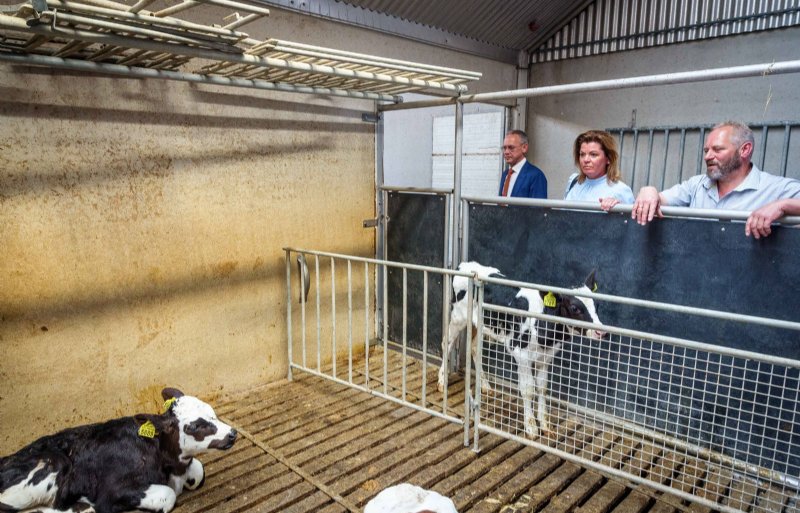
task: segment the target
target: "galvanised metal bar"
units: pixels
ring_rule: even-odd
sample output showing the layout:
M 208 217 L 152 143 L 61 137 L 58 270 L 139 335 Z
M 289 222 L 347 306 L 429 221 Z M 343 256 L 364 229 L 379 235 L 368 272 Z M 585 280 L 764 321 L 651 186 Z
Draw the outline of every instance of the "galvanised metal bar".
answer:
M 558 200 L 531 199 L 525 198 L 501 198 L 488 196 L 484 197 L 466 196 L 462 198 L 470 202 L 490 204 L 496 204 L 521 205 L 594 211 L 602 211 L 601 207 L 592 203 Z M 750 213 L 746 211 L 703 209 L 696 209 L 684 207 L 677 207 L 661 206 L 662 213 L 666 216 L 675 217 L 746 221 Z M 791 225 L 800 224 L 800 216 L 786 216 L 775 221 L 784 224 Z M 610 212 L 631 213 L 632 205 L 620 205 L 614 207 Z
M 554 286 L 487 277 L 480 281 L 511 287 L 550 291 L 554 293 L 589 298 L 594 300 L 611 302 L 626 305 L 679 313 L 736 322 L 760 325 L 796 331 L 800 331 L 800 322 L 795 322 L 714 310 L 673 304 L 584 291 Z M 630 336 L 639 336 L 646 335 L 656 340 L 677 344 L 681 339 L 659 336 L 647 333 L 627 330 L 623 334 Z M 763 355 L 764 358 L 771 363 L 785 364 L 794 360 Z M 748 356 L 753 353 L 731 349 L 725 349 L 731 354 L 741 356 Z M 574 321 L 574 325 L 583 328 L 592 328 L 593 324 L 578 321 Z M 503 311 L 501 307 L 492 306 L 491 308 Z M 703 349 L 710 349 L 717 346 L 709 345 Z
M 320 275 L 319 256 L 315 254 L 315 269 L 316 291 L 316 324 L 317 328 L 316 333 L 316 344 L 317 352 L 316 367 L 319 372 L 321 368 L 321 324 L 320 305 L 321 301 L 320 282 Z
M 464 447 L 469 446 L 470 405 L 471 373 L 473 361 L 472 355 L 473 353 L 472 347 L 474 342 L 472 334 L 472 320 L 474 317 L 474 310 L 475 306 L 474 297 L 474 288 L 472 282 L 469 282 L 467 290 L 467 319 L 470 320 L 467 328 L 465 348 L 466 352 L 465 379 L 464 416 Z M 479 384 L 480 374 L 479 370 L 476 374 L 476 388 Z M 481 321 L 479 320 L 476 332 L 481 333 Z M 473 363 L 478 364 L 479 360 Z
M 434 74 L 455 79 L 472 80 L 477 80 L 482 77 L 482 73 L 455 69 L 387 58 L 378 59 L 374 56 L 358 53 L 320 47 L 276 39 L 269 41 L 274 41 L 276 51 L 284 50 L 290 53 L 334 60 L 345 58 L 349 62 L 371 66 L 382 67 L 407 72 Z
M 113 35 L 66 27 L 42 25 L 28 26 L 24 19 L 0 14 L 0 28 L 30 32 L 50 37 L 63 37 L 88 42 L 93 42 L 180 55 L 219 62 L 270 68 L 340 77 L 358 80 L 389 83 L 457 93 L 466 90 L 465 86 L 388 74 L 354 70 L 326 65 L 240 53 L 223 52 L 217 50 L 198 48 L 187 45 L 179 45 L 119 35 Z
M 352 311 L 353 313 L 352 290 L 352 263 L 349 259 L 347 262 L 347 280 L 348 288 L 347 286 L 348 295 L 348 327 L 347 333 L 348 348 L 348 382 L 353 383 L 353 318 Z
M 383 335 L 382 339 L 383 351 L 383 393 L 388 395 L 388 305 L 388 267 L 385 263 L 382 267 L 383 271 L 382 275 L 383 293 L 383 303 L 384 307 L 383 312 Z
M 671 156 L 669 150 L 670 144 L 669 137 L 674 130 L 681 130 L 681 143 L 677 158 L 679 162 L 678 167 L 678 182 L 684 179 L 685 146 L 687 133 L 691 132 L 693 138 L 696 134 L 698 143 L 696 161 L 696 168 L 689 170 L 692 174 L 703 173 L 704 154 L 703 150 L 704 140 L 712 125 L 678 125 L 676 126 L 662 126 L 631 128 L 607 128 L 607 132 L 618 133 L 621 148 L 627 134 L 635 135 L 640 131 L 646 130 L 654 134 L 655 138 L 664 140 L 663 157 L 664 165 L 660 172 L 661 190 L 673 184 L 667 181 L 667 163 Z M 775 159 L 771 165 L 780 169 L 776 174 L 787 176 L 788 171 L 788 158 L 792 151 L 792 143 L 791 134 L 792 130 L 800 126 L 800 121 L 773 121 L 766 123 L 762 122 L 748 123 L 757 137 L 760 133 L 760 139 L 754 152 L 753 161 L 759 168 L 764 169 L 770 128 L 781 128 L 784 134 L 780 160 Z M 631 173 L 631 185 L 637 173 L 637 151 L 633 155 L 633 169 Z M 652 175 L 652 168 L 648 166 L 649 178 L 648 183 L 652 184 L 658 181 L 660 177 Z M 647 148 L 651 155 L 656 144 L 652 144 Z
M 648 148 L 646 168 L 646 175 L 645 184 L 649 184 L 650 182 L 652 162 L 653 145 L 654 139 L 654 130 L 650 129 L 648 132 Z
M 369 276 L 369 262 L 364 262 L 364 332 L 364 354 L 369 355 L 370 335 L 369 327 L 370 295 L 370 290 L 369 285 L 370 281 Z M 366 388 L 369 384 L 369 358 L 365 356 L 365 372 L 364 376 Z M 377 267 L 375 269 L 375 274 L 377 275 Z M 377 276 L 375 280 L 377 283 Z
M 663 190 L 665 185 L 665 180 L 667 169 L 667 158 L 669 154 L 669 145 L 670 131 L 668 128 L 664 130 L 664 156 L 662 164 L 661 177 L 661 182 L 659 190 Z
M 287 371 L 287 379 L 291 382 L 293 378 L 292 374 L 293 350 L 293 331 L 292 310 L 291 277 L 291 254 L 289 251 L 285 251 L 285 266 L 286 288 L 287 327 L 287 354 L 289 365 Z
M 474 414 L 473 424 L 475 427 L 473 430 L 473 450 L 478 453 L 479 449 L 479 428 L 482 424 L 480 417 L 481 393 L 482 387 L 481 378 L 482 380 L 481 372 L 476 372 L 476 376 L 474 390 L 474 401 L 472 413 Z M 482 308 L 484 304 L 484 286 L 482 281 L 478 281 L 478 310 L 476 330 L 478 334 L 477 339 L 477 346 L 475 350 L 478 359 L 483 359 L 484 317 L 482 313 Z M 472 337 L 468 337 L 468 347 L 475 343 Z M 476 366 L 480 364 L 476 361 Z M 467 409 L 468 414 L 471 412 Z
M 95 14 L 123 20 L 135 21 L 139 23 L 171 28 L 181 29 L 195 33 L 202 33 L 214 35 L 234 43 L 246 39 L 248 35 L 242 32 L 238 32 L 229 28 L 223 28 L 199 24 L 173 18 L 163 18 L 140 14 L 132 9 L 127 11 L 63 0 L 47 0 L 47 6 L 57 8 L 65 8 L 72 12 L 78 12 L 88 14 Z
M 407 356 L 408 342 L 407 338 L 408 310 L 408 282 L 407 269 L 402 269 L 402 290 L 403 288 L 402 313 L 402 368 L 401 397 L 405 402 L 406 400 L 407 380 L 406 379 Z
M 422 365 L 423 369 L 427 369 L 428 365 L 428 346 L 427 325 L 428 303 L 429 271 L 423 271 L 423 301 L 422 324 Z M 422 408 L 427 407 L 427 379 L 422 379 L 421 400 Z
M 316 295 L 321 298 L 319 302 L 322 307 L 317 317 L 317 331 L 331 332 L 333 339 L 328 347 L 332 348 L 331 358 L 335 358 L 340 352 L 348 358 L 348 371 L 346 377 L 340 370 L 340 365 L 322 360 L 318 350 L 318 360 L 310 365 L 294 361 L 294 355 L 300 351 L 294 345 L 291 350 L 289 364 L 292 371 L 303 370 L 382 396 L 393 396 L 394 400 L 461 424 L 467 412 L 459 410 L 446 402 L 440 406 L 438 398 L 431 403 L 427 382 L 431 362 L 427 332 L 427 312 L 431 306 L 427 298 L 432 273 L 441 276 L 448 285 L 453 276 L 471 278 L 471 274 L 434 267 L 423 266 L 331 253 L 284 248 L 289 260 L 294 255 L 301 255 L 305 258 L 313 258 L 318 262 L 328 258 L 331 262 L 331 281 L 320 279 L 320 272 L 329 268 L 325 265 L 314 266 L 311 271 L 316 273 L 313 282 L 317 288 Z M 374 376 L 370 365 L 371 327 L 369 313 L 371 308 L 370 283 L 376 280 L 386 282 L 382 294 L 388 294 L 388 273 L 398 269 L 402 274 L 402 291 L 398 288 L 397 292 L 403 295 L 402 316 L 398 308 L 399 319 L 403 324 L 403 330 L 397 341 L 388 340 L 388 310 L 384 312 L 383 345 L 381 352 L 376 353 L 383 366 L 382 376 Z M 347 281 L 348 310 L 352 310 L 355 305 L 351 298 L 357 285 L 353 282 L 354 275 L 350 270 L 353 263 L 364 265 L 363 277 L 364 299 L 364 336 L 363 347 L 365 358 L 363 381 L 355 375 L 353 356 L 355 352 L 353 347 L 342 347 L 342 343 L 352 346 L 355 342 L 352 337 L 356 327 L 352 325 L 353 313 L 348 311 L 348 330 L 336 329 L 339 305 L 334 299 L 336 295 L 336 268 L 341 269 L 341 261 L 348 265 Z M 411 306 L 409 285 L 412 272 L 422 275 L 424 302 L 420 308 L 423 313 L 423 327 L 422 352 L 411 346 L 412 326 L 408 326 Z M 409 372 L 421 359 L 422 363 L 422 380 Z M 389 358 L 389 343 L 393 346 L 399 356 Z M 287 270 L 287 287 L 291 287 L 291 270 Z M 298 305 L 288 305 L 290 309 L 299 308 L 303 311 L 305 302 Z M 294 317 L 293 310 L 287 313 L 287 321 Z M 371 264 L 376 269 L 376 275 L 370 273 Z M 470 405 L 466 398 L 462 407 L 466 408 Z M 297 327 L 288 324 L 289 333 Z M 298 343 L 293 335 L 286 339 Z M 470 376 L 466 378 L 466 387 L 470 386 Z M 403 381 L 389 383 L 389 378 Z M 291 293 L 287 291 L 288 300 L 291 304 Z M 376 386 L 375 379 L 384 381 Z M 323 323 L 327 323 L 327 328 L 323 329 Z
M 253 89 L 310 94 L 317 94 L 360 99 L 367 99 L 385 101 L 394 101 L 401 98 L 388 95 L 310 86 L 303 86 L 277 83 L 261 80 L 228 77 L 136 67 L 118 64 L 109 64 L 82 60 L 40 55 L 23 55 L 0 52 L 0 61 L 18 64 L 114 75 L 136 78 L 152 78 L 224 86 L 232 86 Z
M 768 125 L 764 125 L 761 130 L 762 134 L 760 149 L 758 164 L 760 169 L 764 169 L 768 137 L 769 127 Z
M 459 237 L 461 232 L 462 222 L 464 216 L 461 210 L 461 192 L 463 161 L 463 133 L 464 107 L 462 103 L 458 103 L 455 107 L 455 137 L 454 160 L 454 177 L 453 200 L 452 204 L 453 210 L 452 214 L 454 230 L 447 230 L 452 235 L 451 242 L 452 255 L 447 255 L 451 263 L 455 265 L 454 259 L 461 255 L 461 246 Z
M 704 160 L 704 147 L 706 127 L 701 127 L 700 129 L 698 145 L 698 151 L 696 171 L 695 174 L 698 174 L 702 172 L 702 164 Z
M 791 127 L 788 123 L 784 125 L 784 138 L 782 150 L 781 165 L 781 175 L 785 177 L 787 172 L 788 159 L 790 142 L 791 138 Z
M 336 356 L 336 290 L 335 279 L 336 275 L 335 270 L 335 259 L 331 258 L 330 260 L 331 286 L 331 331 L 332 334 L 331 339 L 331 354 Z M 337 358 L 333 357 L 332 359 L 333 375 L 337 376 Z
M 685 127 L 680 129 L 680 134 L 679 155 L 678 159 L 679 159 L 678 167 L 680 171 L 679 174 L 679 181 L 683 181 L 683 173 L 682 173 L 685 154 L 686 131 Z M 664 183 L 662 181 L 662 191 L 664 187 Z
M 641 87 L 688 83 L 736 78 L 756 77 L 775 74 L 800 73 L 800 60 L 776 62 L 721 68 L 662 74 L 568 84 L 486 93 L 460 95 L 454 100 L 459 103 L 491 102 L 495 101 L 563 94 L 612 90 Z M 407 102 L 384 110 L 398 110 L 447 105 L 453 103 L 453 99 L 419 102 Z

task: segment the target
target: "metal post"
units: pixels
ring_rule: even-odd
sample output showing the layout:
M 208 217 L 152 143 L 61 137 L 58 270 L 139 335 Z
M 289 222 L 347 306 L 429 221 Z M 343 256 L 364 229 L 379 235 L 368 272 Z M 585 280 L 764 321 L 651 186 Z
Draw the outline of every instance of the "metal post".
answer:
M 452 207 L 453 211 L 453 222 L 451 230 L 452 243 L 451 248 L 455 259 L 461 259 L 461 250 L 460 237 L 462 225 L 461 198 L 462 166 L 463 138 L 463 118 L 464 108 L 463 103 L 457 103 L 455 110 L 455 137 L 454 160 L 454 186 L 453 203 Z M 452 268 L 455 268 L 455 263 L 451 258 Z
M 376 250 L 376 259 L 386 260 L 386 242 L 387 226 L 386 205 L 387 193 L 382 189 L 385 179 L 383 161 L 385 148 L 384 144 L 385 132 L 385 125 L 384 116 L 378 112 L 378 120 L 375 126 L 376 152 L 375 157 L 375 168 L 377 227 L 375 244 Z M 376 267 L 375 304 L 375 334 L 383 332 L 384 282 L 378 278 L 378 267 Z
M 291 285 L 291 272 L 290 251 L 286 249 L 285 254 L 286 287 L 287 328 L 288 362 L 287 380 L 292 381 L 293 377 L 292 372 L 293 357 L 292 352 L 293 347 L 292 332 L 292 308 Z

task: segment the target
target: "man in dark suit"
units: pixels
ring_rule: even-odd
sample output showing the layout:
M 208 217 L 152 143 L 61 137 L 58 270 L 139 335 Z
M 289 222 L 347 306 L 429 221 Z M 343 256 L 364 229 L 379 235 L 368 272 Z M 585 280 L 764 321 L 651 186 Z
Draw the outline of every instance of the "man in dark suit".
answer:
M 547 181 L 543 172 L 537 167 L 528 162 L 525 156 L 528 150 L 528 138 L 526 132 L 519 130 L 512 130 L 506 136 L 503 143 L 503 156 L 508 166 L 504 170 L 501 177 L 499 195 L 508 197 L 547 198 Z

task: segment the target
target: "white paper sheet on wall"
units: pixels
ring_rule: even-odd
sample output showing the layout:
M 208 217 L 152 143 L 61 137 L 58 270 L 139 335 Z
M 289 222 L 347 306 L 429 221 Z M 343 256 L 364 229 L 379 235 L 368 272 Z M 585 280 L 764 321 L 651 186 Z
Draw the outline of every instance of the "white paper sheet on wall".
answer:
M 464 121 L 462 169 L 462 196 L 489 196 L 497 194 L 502 166 L 501 148 L 504 135 L 503 128 L 503 112 L 491 112 L 487 113 L 465 114 Z M 452 188 L 454 162 L 453 155 L 455 140 L 455 116 L 442 116 L 433 119 L 432 170 L 432 188 Z

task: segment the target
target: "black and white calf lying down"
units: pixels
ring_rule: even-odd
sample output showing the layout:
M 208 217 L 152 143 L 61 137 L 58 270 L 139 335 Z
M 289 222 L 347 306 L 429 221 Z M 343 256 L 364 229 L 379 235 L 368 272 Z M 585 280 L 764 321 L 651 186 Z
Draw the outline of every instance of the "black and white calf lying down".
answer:
M 227 450 L 234 445 L 237 435 L 234 429 L 218 420 L 211 406 L 176 389 L 167 388 L 162 391 L 166 411 L 162 414 L 139 414 L 106 422 L 72 428 L 39 439 L 10 456 L 0 458 L 0 513 L 26 511 L 47 513 L 64 512 L 83 512 L 112 513 L 135 510 L 164 513 L 173 509 L 177 496 L 185 489 L 197 489 L 204 483 L 204 465 L 194 457 L 211 449 Z
M 484 340 L 503 345 L 506 351 L 513 356 L 518 368 L 518 386 L 523 405 L 525 434 L 534 439 L 541 434 L 550 432 L 546 417 L 546 393 L 548 384 L 550 364 L 564 342 L 570 341 L 573 336 L 587 336 L 598 341 L 605 335 L 593 301 L 589 298 L 524 288 L 518 289 L 487 283 L 484 287 L 484 302 L 533 313 L 541 313 L 566 319 L 593 323 L 599 327 L 594 330 L 587 330 L 557 322 L 537 320 L 533 317 L 492 313 L 485 321 L 483 326 Z M 452 349 L 459 335 L 468 325 L 467 315 L 468 305 L 466 292 L 470 280 L 462 277 L 453 277 L 454 298 L 448 329 L 442 344 L 443 362 L 439 372 L 439 390 L 443 389 L 446 380 L 444 363 Z M 471 323 L 473 359 L 480 377 L 482 392 L 491 392 L 491 386 L 476 356 L 478 313 L 476 298 L 472 306 L 472 318 Z M 479 278 L 504 278 L 498 269 L 481 265 L 476 262 L 463 262 L 457 270 L 476 274 Z M 575 292 L 591 292 L 597 289 L 594 270 L 580 286 L 575 288 Z

